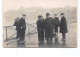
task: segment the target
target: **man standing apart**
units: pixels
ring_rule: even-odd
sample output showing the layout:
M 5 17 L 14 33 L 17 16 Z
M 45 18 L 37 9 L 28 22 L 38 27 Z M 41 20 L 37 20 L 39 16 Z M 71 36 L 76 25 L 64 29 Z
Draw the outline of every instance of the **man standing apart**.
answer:
M 60 33 L 62 33 L 62 35 L 63 39 L 62 37 L 63 45 L 65 45 L 66 37 L 65 33 L 66 34 L 68 32 L 67 27 L 66 19 L 63 12 L 62 14 L 61 12 L 61 16 L 60 29 Z

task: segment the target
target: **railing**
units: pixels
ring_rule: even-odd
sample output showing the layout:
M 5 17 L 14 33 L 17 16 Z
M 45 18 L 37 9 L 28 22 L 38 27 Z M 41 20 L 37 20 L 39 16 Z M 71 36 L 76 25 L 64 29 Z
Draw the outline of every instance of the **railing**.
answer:
M 28 23 L 26 24 L 27 30 L 25 34 L 25 36 L 28 36 L 29 38 L 29 42 L 30 40 L 31 35 L 35 34 L 36 32 L 37 34 L 37 28 L 35 23 L 29 24 Z M 8 29 L 17 30 L 13 28 L 15 26 L 4 26 L 3 29 L 5 29 L 5 33 L 6 39 L 5 40 L 7 41 L 13 37 L 13 36 L 17 34 L 18 33 L 15 33 L 8 37 L 7 33 L 8 35 Z M 34 30 L 31 30 L 31 26 L 33 29 Z

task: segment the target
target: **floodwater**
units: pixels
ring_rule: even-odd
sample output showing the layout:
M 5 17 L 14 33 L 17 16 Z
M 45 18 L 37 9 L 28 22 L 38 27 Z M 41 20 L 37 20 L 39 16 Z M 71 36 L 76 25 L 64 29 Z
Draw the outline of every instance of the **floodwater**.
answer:
M 38 36 L 36 32 L 35 34 L 33 30 L 37 28 L 33 28 L 36 27 L 36 24 L 33 24 L 33 26 L 30 25 L 30 31 L 28 25 L 27 26 L 26 34 L 25 38 L 25 43 L 21 44 L 19 44 L 19 42 L 15 39 L 16 35 L 15 33 L 16 33 L 15 26 L 7 28 L 7 39 L 8 37 L 9 41 L 5 41 L 6 37 L 6 30 L 4 27 L 3 30 L 3 34 L 4 32 L 3 38 L 4 36 L 3 42 L 4 42 L 3 46 L 6 47 L 15 47 L 13 48 L 21 47 L 25 47 L 23 48 L 27 47 L 28 49 L 28 47 L 33 48 L 31 47 L 35 48 L 39 48 L 37 47 L 44 48 L 76 48 L 77 46 L 77 22 L 71 22 L 73 23 L 69 23 L 68 26 L 68 33 L 66 35 L 66 44 L 64 47 L 62 44 L 62 40 L 61 42 L 62 37 L 61 33 L 58 33 L 58 38 L 59 42 L 58 45 L 55 45 L 54 42 L 54 37 L 53 40 L 53 44 L 51 45 L 47 45 L 46 43 L 46 39 L 45 42 L 43 45 L 38 45 Z M 33 31 L 32 35 L 31 33 L 29 37 L 29 35 L 27 35 L 28 32 L 30 32 Z M 15 34 L 14 36 L 11 35 Z M 37 31 L 36 29 L 35 31 Z M 11 36 L 11 37 L 10 38 L 10 36 Z

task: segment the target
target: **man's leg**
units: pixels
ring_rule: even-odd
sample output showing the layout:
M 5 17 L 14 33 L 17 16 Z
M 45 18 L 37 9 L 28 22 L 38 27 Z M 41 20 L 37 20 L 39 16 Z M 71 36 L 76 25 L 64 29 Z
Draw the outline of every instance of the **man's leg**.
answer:
M 25 30 L 23 30 L 23 40 L 25 40 Z
M 62 38 L 63 41 L 64 46 L 66 41 L 65 37 L 65 33 L 62 33 L 63 39 Z
M 58 32 L 55 32 L 55 43 L 58 44 Z
M 53 39 L 51 37 L 50 39 L 50 44 L 54 43 L 53 42 Z
M 47 44 L 49 44 L 49 38 L 47 38 Z
M 44 31 L 42 31 L 41 36 L 41 41 L 43 45 L 44 43 Z
M 22 30 L 21 37 L 20 43 L 24 43 L 25 39 L 25 30 Z
M 19 35 L 18 29 L 17 31 L 16 29 L 17 33 L 16 39 L 18 39 Z

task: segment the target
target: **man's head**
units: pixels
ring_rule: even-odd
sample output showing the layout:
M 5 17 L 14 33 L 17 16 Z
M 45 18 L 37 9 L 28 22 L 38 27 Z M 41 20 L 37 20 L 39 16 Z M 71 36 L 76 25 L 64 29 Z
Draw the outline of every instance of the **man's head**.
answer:
M 41 14 L 40 16 L 39 14 L 38 19 L 41 20 L 42 18 Z
M 50 18 L 50 14 L 48 13 L 46 13 L 46 17 Z
M 22 14 L 22 18 L 26 18 L 26 15 L 24 14 Z
M 54 14 L 54 17 L 57 17 L 57 14 Z
M 62 12 L 60 16 L 63 17 L 64 16 L 64 12 L 63 14 Z

